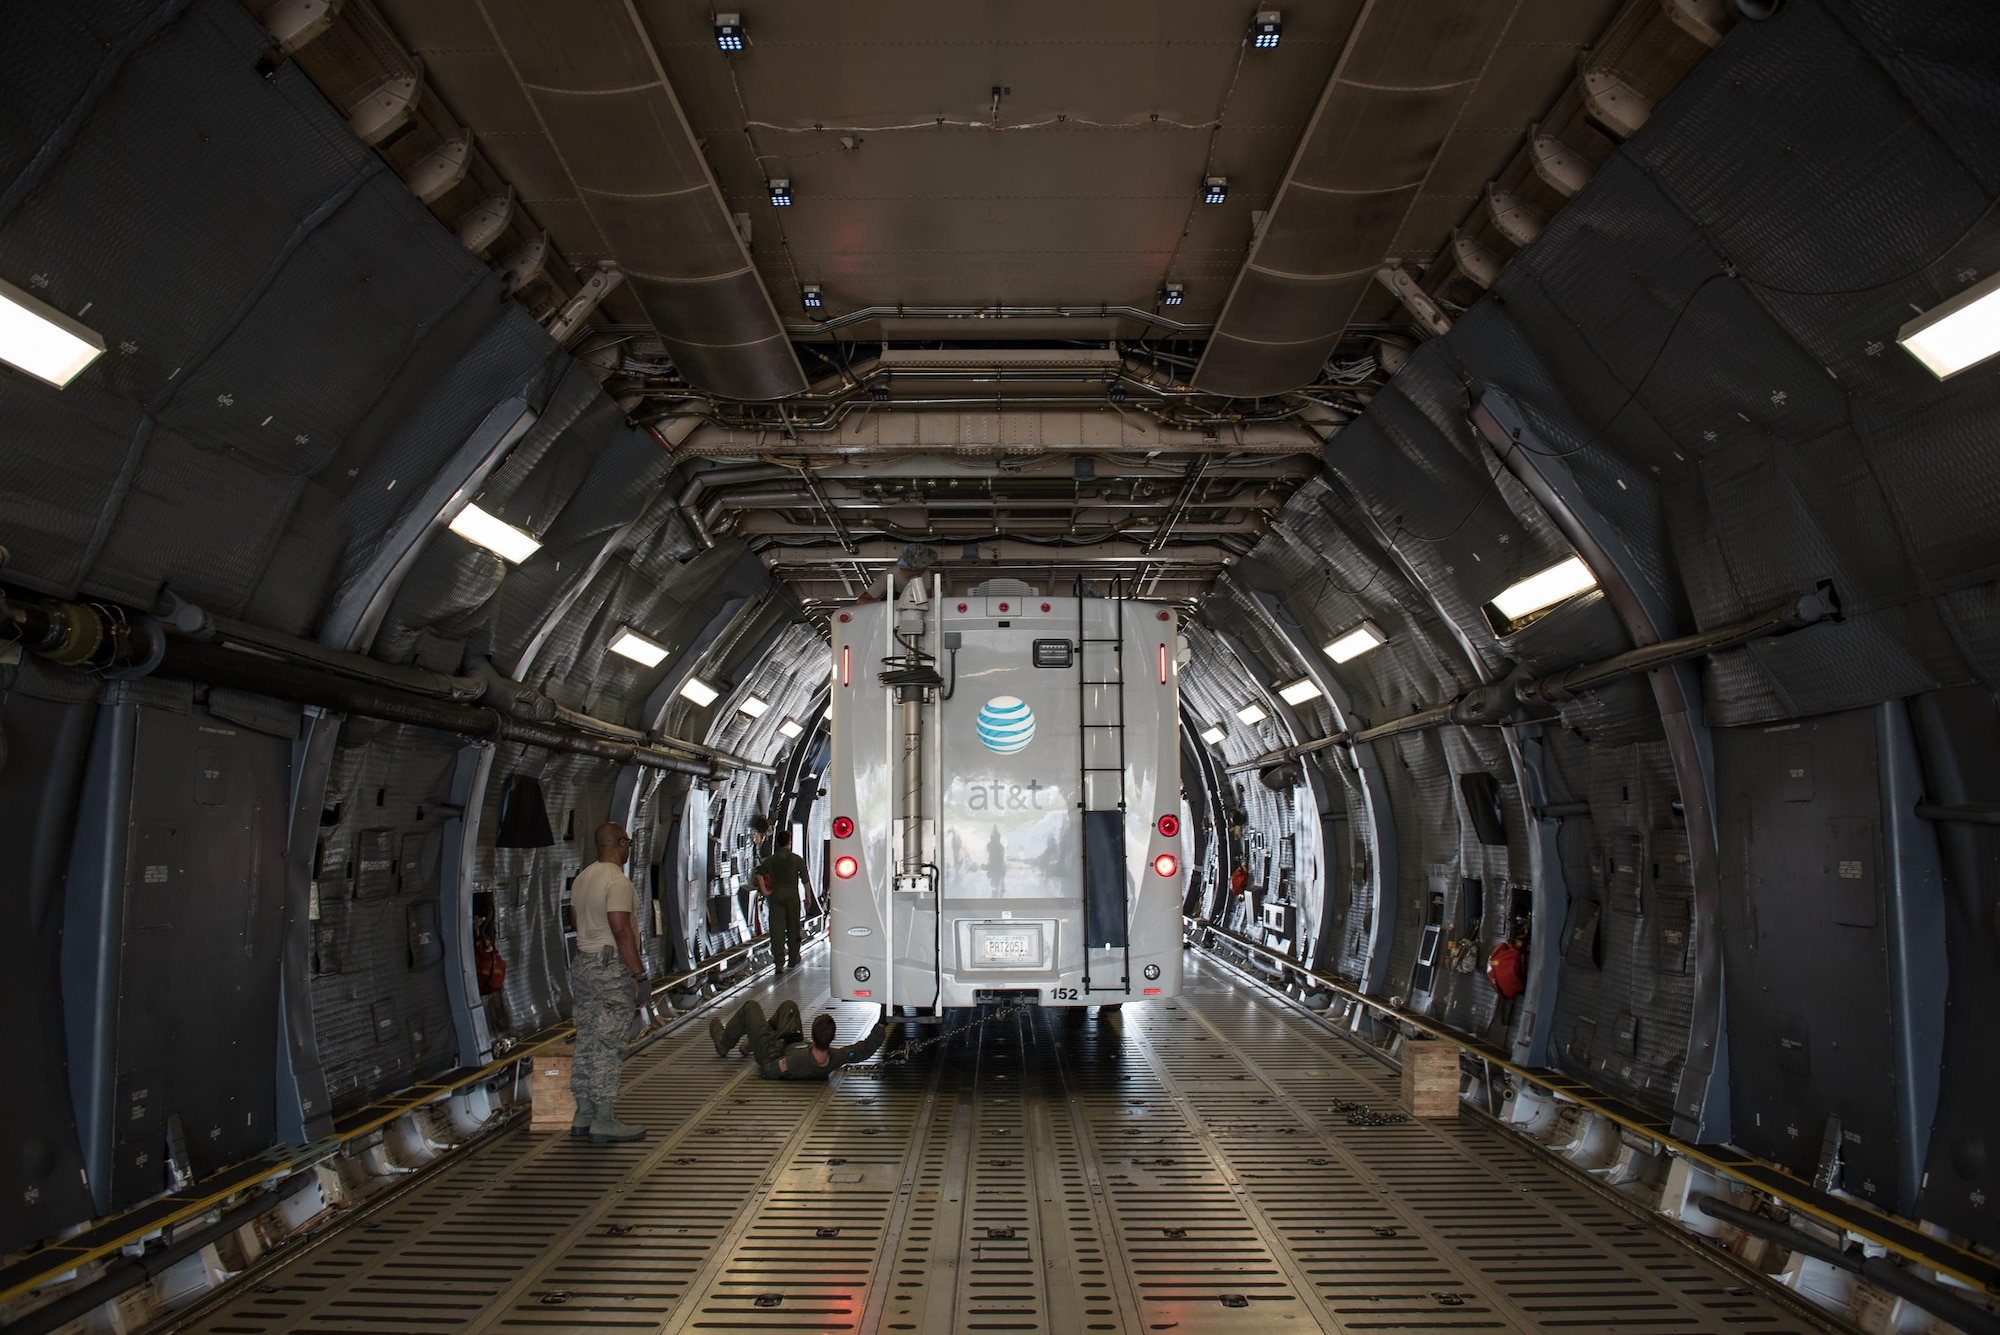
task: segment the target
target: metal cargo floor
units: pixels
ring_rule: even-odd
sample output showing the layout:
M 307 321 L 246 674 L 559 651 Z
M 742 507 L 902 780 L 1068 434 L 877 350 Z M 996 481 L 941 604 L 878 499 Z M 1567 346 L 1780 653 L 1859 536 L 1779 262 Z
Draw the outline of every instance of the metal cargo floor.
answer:
M 1499 1132 L 1472 1123 L 1353 1125 L 1347 1104 L 1394 1111 L 1394 1074 L 1269 995 L 1191 954 L 1184 998 L 1129 1008 L 1121 1019 L 1027 1009 L 956 1032 L 899 1065 L 842 1073 L 831 1085 L 762 1083 L 743 1059 L 717 1060 L 701 1023 L 628 1061 L 620 1114 L 652 1128 L 645 1142 L 612 1148 L 510 1131 L 264 1277 L 191 1328 L 228 1335 L 286 1332 L 615 1331 L 1209 1332 L 1213 1331 L 1802 1332 L 1816 1328 Z M 751 991 L 751 996 L 827 1004 L 816 968 Z M 868 1018 L 847 1006 L 843 1038 Z

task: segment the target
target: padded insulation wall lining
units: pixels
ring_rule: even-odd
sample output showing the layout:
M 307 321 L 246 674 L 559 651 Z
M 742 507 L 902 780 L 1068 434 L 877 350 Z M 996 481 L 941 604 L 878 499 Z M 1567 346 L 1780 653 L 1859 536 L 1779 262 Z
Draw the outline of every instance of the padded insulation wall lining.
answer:
M 1504 660 L 1479 608 L 1505 587 L 1570 555 L 1570 548 L 1535 502 L 1477 440 L 1470 423 L 1467 391 L 1443 344 L 1435 341 L 1425 345 L 1373 400 L 1366 415 L 1341 432 L 1328 452 L 1328 468 L 1361 504 L 1398 559 L 1478 656 L 1482 675 L 1496 675 Z
M 506 587 L 522 569 L 549 569 L 559 575 L 560 554 L 537 552 L 520 568 L 451 533 L 435 534 L 399 587 L 372 650 L 388 661 L 419 660 L 442 671 L 457 672 L 468 657 L 484 654 L 495 642 L 496 623 Z M 551 526 L 619 427 L 616 408 L 587 373 L 571 362 L 560 374 L 533 423 L 488 478 L 472 501 L 503 520 L 538 536 Z
M 1502 275 L 1494 293 L 1580 419 L 1598 424 L 1579 455 L 1601 455 L 1603 474 L 1656 466 L 1676 564 L 1699 626 L 1715 625 L 1790 596 L 1823 576 L 1837 580 L 1849 619 L 1721 656 L 1707 675 L 1710 720 L 1721 725 L 1819 713 L 1996 672 L 1988 636 L 1969 634 L 1957 590 L 1989 582 L 2000 548 L 1989 514 L 2000 487 L 2000 380 L 1974 373 L 1940 385 L 1891 343 L 1899 323 L 2000 267 L 2000 223 L 1992 217 L 1991 128 L 2000 112 L 1992 80 L 1966 73 L 2000 42 L 2000 14 L 1970 5 L 1924 19 L 1879 0 L 1791 8 L 1774 24 L 1744 25 Z M 1843 89 L 1836 106 L 1790 95 L 1802 68 L 1821 86 Z M 1487 354 L 1451 335 L 1475 377 L 1486 374 Z
M 430 391 L 472 345 L 499 327 L 513 331 L 500 380 L 510 385 L 551 350 L 530 320 L 499 303 L 497 281 L 447 234 L 293 68 L 266 82 L 253 69 L 268 40 L 239 6 L 208 0 L 163 24 L 126 59 L 94 102 L 77 103 L 88 70 L 157 8 L 23 16 L 46 31 L 7 44 L 5 84 L 58 102 L 10 101 L 15 113 L 46 130 L 83 105 L 76 132 L 48 146 L 34 178 L 13 177 L 0 226 L 0 270 L 32 280 L 50 302 L 87 314 L 112 351 L 62 393 L 10 376 L 0 387 L 0 415 L 14 444 L 0 470 L 27 470 L 0 486 L 16 578 L 145 604 L 164 581 L 216 610 L 297 631 L 310 626 L 344 540 L 334 502 L 370 455 L 415 435 L 461 439 L 466 401 Z M 348 528 L 365 539 L 394 506 L 349 505 Z M 392 450 L 407 480 L 440 455 L 437 448 Z M 383 414 L 386 400 L 408 410 L 427 398 L 422 412 Z M 59 28 L 96 26 L 91 40 Z
M 672 458 L 648 433 L 627 430 L 614 421 L 604 433 L 604 445 L 573 496 L 541 534 L 544 558 L 516 567 L 497 611 L 490 644 L 473 643 L 474 652 L 491 651 L 498 663 L 511 668 L 542 629 L 546 620 L 574 592 L 583 603 L 595 602 L 594 593 L 577 593 L 596 565 L 631 564 L 644 549 L 664 543 L 677 553 L 693 549 L 678 515 L 673 513 L 673 490 L 664 483 Z M 605 547 L 616 539 L 617 548 L 608 554 Z

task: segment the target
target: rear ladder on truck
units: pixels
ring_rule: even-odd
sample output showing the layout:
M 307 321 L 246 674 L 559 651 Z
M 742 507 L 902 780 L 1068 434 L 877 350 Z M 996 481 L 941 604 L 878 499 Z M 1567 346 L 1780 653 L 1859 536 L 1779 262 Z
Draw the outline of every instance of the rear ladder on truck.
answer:
M 1082 579 L 1076 585 L 1078 616 L 1079 743 L 1082 882 L 1085 912 L 1083 993 L 1130 993 L 1129 903 L 1125 832 L 1126 810 L 1126 723 L 1123 662 L 1125 597 L 1122 578 L 1111 581 L 1114 637 L 1091 636 Z M 1122 950 L 1121 977 L 1116 985 L 1094 983 L 1091 962 L 1094 950 Z M 1092 781 L 1096 775 L 1116 775 L 1115 783 Z M 1116 764 L 1092 763 L 1109 757 L 1115 746 Z

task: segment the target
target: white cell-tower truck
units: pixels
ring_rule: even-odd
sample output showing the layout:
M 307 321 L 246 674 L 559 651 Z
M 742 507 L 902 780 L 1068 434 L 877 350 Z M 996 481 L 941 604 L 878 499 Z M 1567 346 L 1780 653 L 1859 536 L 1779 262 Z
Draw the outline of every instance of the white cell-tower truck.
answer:
M 936 575 L 912 579 L 893 602 L 864 603 L 834 614 L 832 632 L 829 903 L 831 994 L 910 1015 L 1005 1000 L 1060 1006 L 1110 1005 L 1178 995 L 1181 984 L 1182 841 L 1178 735 L 1178 614 L 1169 606 L 1113 596 L 1046 596 L 1018 581 L 991 581 L 955 596 Z

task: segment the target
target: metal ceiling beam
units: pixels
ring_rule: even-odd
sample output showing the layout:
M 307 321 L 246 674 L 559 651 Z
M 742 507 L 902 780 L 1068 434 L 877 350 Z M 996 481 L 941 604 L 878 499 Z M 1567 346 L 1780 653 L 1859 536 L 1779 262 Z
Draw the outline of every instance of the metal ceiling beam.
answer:
M 1674 1135 L 1696 1143 L 1719 1143 L 1729 1139 L 1731 1115 L 1725 1029 L 1721 896 L 1714 757 L 1700 680 L 1690 663 L 1682 662 L 1649 673 L 1684 811 L 1695 914 L 1693 999 L 1686 1049 L 1674 1097 Z M 1642 648 L 1672 637 L 1677 629 L 1671 608 L 1613 526 L 1583 494 L 1557 446 L 1541 438 L 1509 396 L 1487 386 L 1477 396 L 1471 419 L 1485 441 L 1533 496 L 1596 577 L 1636 647 Z M 1547 923 L 1538 923 L 1538 935 L 1548 931 Z
M 1044 544 L 1007 539 L 976 542 L 977 555 L 968 557 L 952 554 L 959 544 L 940 539 L 937 566 L 947 569 L 976 569 L 1002 562 L 1036 568 L 1052 566 L 1069 567 L 1151 563 L 1178 566 L 1231 566 L 1239 559 L 1235 553 L 1218 545 L 1178 545 L 1161 554 L 1148 557 L 1143 543 L 1136 541 L 1107 541 L 1068 545 Z M 857 543 L 853 553 L 834 547 L 773 547 L 760 555 L 767 568 L 797 568 L 858 563 L 866 565 L 894 565 L 908 544 L 901 540 L 871 539 Z
M 923 411 L 875 410 L 826 431 L 749 430 L 706 424 L 689 436 L 679 451 L 680 457 L 846 457 L 860 455 L 927 453 L 1013 457 L 1047 453 L 1320 454 L 1322 439 L 1302 425 L 1290 422 L 1241 424 L 1202 431 L 1168 428 L 1141 414 L 1082 407 L 1066 410 Z

